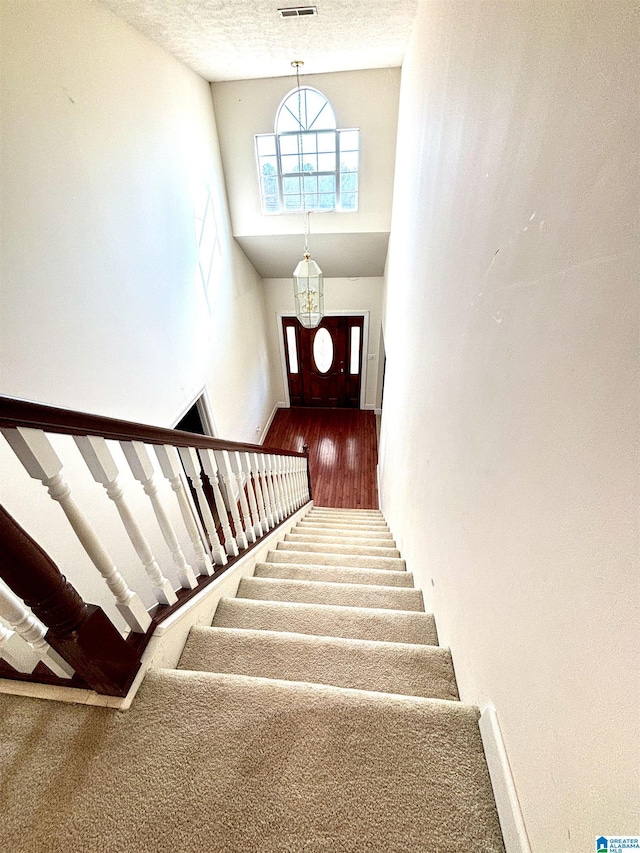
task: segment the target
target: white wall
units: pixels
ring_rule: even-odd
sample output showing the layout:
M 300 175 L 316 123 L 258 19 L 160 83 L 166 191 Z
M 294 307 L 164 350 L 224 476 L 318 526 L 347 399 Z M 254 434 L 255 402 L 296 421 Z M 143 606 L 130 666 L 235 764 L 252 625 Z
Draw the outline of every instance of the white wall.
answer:
M 220 434 L 238 439 L 254 438 L 248 425 L 266 419 L 275 401 L 265 368 L 264 309 L 260 279 L 232 241 L 209 85 L 168 54 L 97 4 L 81 0 L 59 3 L 24 2 L 2 4 L 2 392 L 45 402 L 164 425 L 173 424 L 206 382 Z M 194 283 L 197 255 L 194 218 L 210 192 L 220 248 L 206 296 L 202 282 Z M 256 347 L 243 344 L 244 332 L 250 333 Z
M 83 0 L 49 3 L 25 1 L 2 3 L 2 356 L 1 393 L 61 406 L 166 426 L 172 425 L 206 385 L 219 436 L 255 442 L 256 426 L 266 424 L 276 402 L 269 363 L 262 281 L 232 238 L 209 84 L 99 5 Z M 38 482 L 30 481 L 0 437 L 1 501 L 58 562 L 86 600 L 103 605 L 120 625 L 104 584 L 73 536 L 61 512 Z M 73 492 L 97 527 L 119 569 L 150 605 L 150 590 L 112 504 L 82 465 L 73 443 L 56 438 Z M 123 483 L 163 570 L 177 583 L 171 560 L 146 497 L 125 470 Z M 195 222 L 209 204 L 211 248 L 205 254 L 213 260 L 206 284 L 195 278 L 198 255 Z M 193 560 L 172 492 L 162 485 L 188 560 Z
M 396 178 L 384 321 L 387 362 L 381 445 L 381 506 L 436 616 L 442 644 L 450 644 L 463 700 L 496 705 L 534 853 L 591 850 L 597 835 L 638 833 L 638 547 L 637 510 L 638 296 L 638 23 L 631 3 L 543 3 L 430 2 L 422 4 L 402 77 Z
M 393 184 L 393 174 L 400 71 L 397 67 L 331 74 L 307 75 L 301 78 L 301 85 L 309 85 L 320 90 L 329 100 L 334 108 L 338 127 L 355 127 L 361 129 L 360 188 L 359 210 L 355 213 L 326 213 L 314 216 L 313 233 L 342 232 L 384 232 L 389 230 Z M 254 133 L 274 133 L 275 114 L 281 101 L 296 85 L 295 76 L 216 83 L 212 86 L 215 109 L 219 120 L 221 148 L 230 201 L 234 235 L 252 235 L 301 233 L 301 215 L 286 215 L 266 216 L 262 215 L 254 147 Z
M 355 314 L 367 313 L 369 322 L 368 347 L 363 353 L 363 365 L 366 371 L 363 408 L 372 409 L 380 406 L 380 392 L 378 375 L 383 281 L 380 277 L 352 279 L 325 279 L 325 314 L 351 312 Z M 285 375 L 282 368 L 282 351 L 281 346 L 282 330 L 281 315 L 295 315 L 292 278 L 286 279 L 264 279 L 267 311 L 270 359 L 274 367 L 272 382 L 277 391 L 278 400 L 283 406 L 288 398 L 285 392 Z

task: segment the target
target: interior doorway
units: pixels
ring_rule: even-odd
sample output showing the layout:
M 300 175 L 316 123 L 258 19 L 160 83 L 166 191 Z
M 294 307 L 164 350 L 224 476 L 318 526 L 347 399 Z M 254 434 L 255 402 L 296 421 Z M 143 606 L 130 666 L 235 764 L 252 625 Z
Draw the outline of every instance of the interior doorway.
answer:
M 317 328 L 309 330 L 303 327 L 295 317 L 282 317 L 282 327 L 288 388 L 291 407 L 359 408 L 362 384 L 363 360 L 364 316 L 325 316 Z
M 216 434 L 208 400 L 204 390 L 175 425 L 174 429 L 190 432 L 201 435 L 215 437 Z

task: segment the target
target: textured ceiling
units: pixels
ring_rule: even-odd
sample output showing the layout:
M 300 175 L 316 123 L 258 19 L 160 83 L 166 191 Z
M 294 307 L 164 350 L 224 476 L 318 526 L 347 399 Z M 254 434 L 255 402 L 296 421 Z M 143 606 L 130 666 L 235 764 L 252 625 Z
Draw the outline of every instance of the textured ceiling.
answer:
M 304 60 L 304 74 L 311 74 L 401 65 L 419 0 L 319 0 L 316 4 L 319 15 L 312 17 L 281 19 L 276 10 L 309 2 L 293 0 L 100 0 L 102 4 L 182 61 L 205 79 L 211 81 L 236 80 L 283 76 L 293 73 L 290 64 L 295 58 Z

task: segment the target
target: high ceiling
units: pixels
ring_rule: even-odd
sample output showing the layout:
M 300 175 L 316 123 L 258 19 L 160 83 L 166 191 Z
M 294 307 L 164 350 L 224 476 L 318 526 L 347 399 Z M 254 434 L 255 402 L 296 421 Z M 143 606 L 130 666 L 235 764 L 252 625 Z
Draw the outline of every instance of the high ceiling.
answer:
M 397 66 L 401 65 L 419 0 L 316 0 L 317 16 L 281 19 L 277 9 L 304 5 L 293 0 L 100 0 L 103 4 L 209 81 L 236 80 L 284 76 L 291 73 L 291 60 L 304 58 L 306 74 Z
M 327 73 L 402 66 L 419 0 L 316 0 L 317 15 L 283 19 L 277 10 L 305 4 L 305 0 L 99 0 L 104 6 L 180 60 L 206 80 L 215 83 L 293 76 L 292 59 L 304 60 L 303 76 Z M 357 233 L 350 236 L 337 232 L 322 235 L 313 245 L 323 255 L 326 276 L 341 277 L 383 275 L 389 233 Z M 290 276 L 293 261 L 299 256 L 300 228 L 297 222 L 291 233 L 267 238 L 258 234 L 237 237 L 257 272 L 264 277 Z M 255 165 L 252 160 L 247 167 L 253 172 Z M 375 139 L 368 139 L 369 146 L 377 144 Z

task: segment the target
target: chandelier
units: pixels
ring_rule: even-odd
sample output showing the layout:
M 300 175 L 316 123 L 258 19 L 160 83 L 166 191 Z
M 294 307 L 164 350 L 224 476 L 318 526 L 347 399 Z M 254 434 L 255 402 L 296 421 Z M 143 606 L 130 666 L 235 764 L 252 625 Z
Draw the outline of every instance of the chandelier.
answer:
M 294 271 L 293 278 L 296 316 L 301 324 L 306 328 L 311 329 L 316 328 L 322 320 L 324 313 L 324 285 L 323 274 L 317 263 L 311 259 L 308 244 L 309 218 L 309 212 L 305 210 L 305 243 L 303 259 L 299 262 Z

